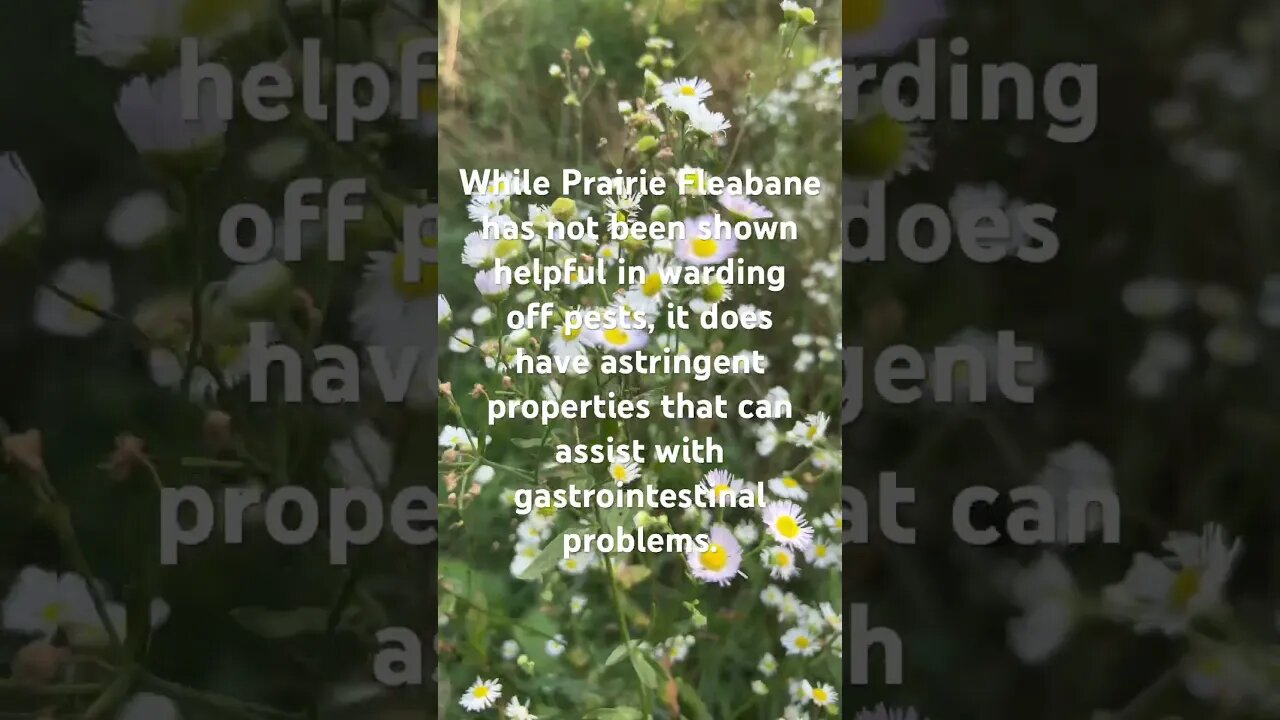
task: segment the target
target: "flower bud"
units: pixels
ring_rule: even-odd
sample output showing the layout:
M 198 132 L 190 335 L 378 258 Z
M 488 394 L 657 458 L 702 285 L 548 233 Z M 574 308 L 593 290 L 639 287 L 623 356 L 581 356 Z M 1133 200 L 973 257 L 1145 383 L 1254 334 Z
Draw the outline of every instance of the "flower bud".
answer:
M 65 648 L 59 648 L 42 640 L 36 640 L 19 649 L 11 662 L 13 676 L 15 680 L 33 685 L 42 685 L 53 681 L 58 675 L 69 656 L 69 651 Z
M 660 142 L 657 138 L 651 135 L 645 135 L 637 140 L 633 148 L 636 154 L 644 155 L 652 153 L 658 149 Z
M 669 222 L 673 220 L 674 216 L 672 208 L 665 204 L 657 204 L 652 208 L 650 216 L 650 221 L 661 222 Z
M 292 290 L 292 273 L 285 264 L 275 259 L 271 259 L 260 263 L 238 266 L 227 279 L 222 298 L 232 310 L 238 313 L 251 316 L 270 312 L 287 300 Z
M 816 24 L 816 15 L 814 9 L 807 7 L 803 7 L 797 12 L 796 19 L 801 26 L 812 26 Z
M 568 222 L 576 217 L 577 213 L 577 209 L 575 201 L 569 197 L 559 197 L 551 204 L 550 209 L 554 217 L 563 222 Z
M 585 29 L 581 30 L 574 43 L 574 48 L 579 51 L 585 51 L 589 49 L 593 43 L 593 39 L 589 32 Z

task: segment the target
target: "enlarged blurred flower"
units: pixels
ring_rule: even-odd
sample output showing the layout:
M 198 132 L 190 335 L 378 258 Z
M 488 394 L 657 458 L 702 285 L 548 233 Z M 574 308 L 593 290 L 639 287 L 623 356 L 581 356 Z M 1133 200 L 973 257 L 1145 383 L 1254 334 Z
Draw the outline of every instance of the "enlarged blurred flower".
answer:
M 780 498 L 791 500 L 802 501 L 808 497 L 808 493 L 798 481 L 790 473 L 770 479 L 768 482 L 769 489 L 772 493 Z
M 1021 609 L 1022 614 L 1008 622 L 1007 629 L 1009 645 L 1017 657 L 1028 663 L 1040 663 L 1052 655 L 1061 644 L 1073 626 L 1075 615 L 1074 605 L 1076 594 L 1074 581 L 1069 571 L 1057 556 L 1046 553 L 1030 566 L 1023 568 L 1012 578 L 1010 589 L 1013 603 Z
M 806 561 L 818 569 L 824 569 L 839 566 L 842 555 L 841 547 L 834 542 L 830 542 L 824 539 L 815 537 L 813 544 L 804 551 Z
M 1104 519 L 1102 511 L 1093 500 L 1100 494 L 1113 490 L 1113 469 L 1107 458 L 1085 442 L 1074 442 L 1066 447 L 1050 453 L 1045 464 L 1036 477 L 1035 484 L 1044 489 L 1052 496 L 1055 509 L 1055 528 L 1058 542 L 1068 542 L 1075 507 L 1080 507 L 1082 501 L 1088 501 L 1084 527 L 1085 533 L 1093 533 L 1100 529 Z
M 1207 640 L 1193 643 L 1191 650 L 1183 662 L 1182 674 L 1185 685 L 1189 693 L 1203 701 L 1229 708 L 1238 708 L 1265 697 L 1274 690 L 1274 685 L 1268 677 L 1268 668 L 1264 665 L 1265 658 L 1255 656 L 1242 647 Z
M 1243 546 L 1238 538 L 1228 546 L 1225 532 L 1221 526 L 1208 523 L 1199 535 L 1183 532 L 1171 533 L 1162 546 L 1169 555 L 1159 559 L 1146 553 L 1137 553 L 1130 568 L 1121 582 L 1107 587 L 1103 593 L 1104 602 L 1115 614 L 1132 622 L 1138 632 L 1158 631 L 1170 636 L 1183 633 L 1192 619 L 1218 608 L 1233 565 Z
M 1280 274 L 1271 274 L 1264 281 L 1259 295 L 1257 311 L 1260 324 L 1264 327 L 1271 329 L 1280 329 Z
M 695 547 L 689 550 L 686 557 L 690 570 L 694 577 L 708 583 L 715 583 L 721 586 L 727 586 L 739 573 L 742 557 L 742 548 L 735 536 L 727 527 L 717 524 L 710 529 L 709 545 L 705 551 L 698 551 Z
M 932 161 L 928 138 L 919 123 L 898 120 L 888 113 L 879 95 L 869 94 L 845 96 L 845 102 L 855 106 L 856 112 L 846 109 L 843 131 L 843 155 L 844 169 L 850 176 L 860 179 L 891 179 L 896 176 L 908 174 L 918 169 L 928 170 Z
M 370 423 L 365 422 L 354 427 L 348 437 L 334 441 L 329 448 L 328 464 L 330 472 L 342 481 L 347 487 L 382 488 L 389 484 L 393 465 L 394 448 Z
M 51 334 L 74 337 L 82 337 L 92 334 L 102 326 L 104 319 L 89 308 L 101 311 L 110 310 L 114 304 L 114 287 L 110 268 L 106 263 L 83 260 L 72 260 L 61 267 L 55 272 L 49 284 L 76 300 L 79 305 L 70 302 L 48 287 L 38 289 L 34 306 L 34 321 L 36 325 Z
M 807 521 L 800 506 L 792 502 L 783 500 L 770 503 L 764 509 L 762 519 L 768 534 L 781 544 L 795 549 L 804 550 L 812 543 L 813 529 Z
M 3 625 L 5 629 L 21 632 L 41 634 L 47 638 L 52 636 L 67 623 L 91 617 L 95 611 L 87 583 L 84 578 L 73 573 L 58 574 L 35 566 L 28 566 L 21 571 L 3 601 Z
M 1255 362 L 1260 352 L 1257 338 L 1252 332 L 1236 323 L 1224 323 L 1212 329 L 1206 337 L 1205 346 L 1211 358 L 1222 365 L 1237 367 L 1247 366 Z
M 227 278 L 221 298 L 233 312 L 246 315 L 272 315 L 277 308 L 289 298 L 293 285 L 292 274 L 287 265 L 277 259 L 269 259 L 262 262 L 236 266 Z
M 0 154 L 0 247 L 21 233 L 33 231 L 42 214 L 42 203 L 36 188 L 19 156 L 15 153 Z
M 438 294 L 438 266 L 428 263 L 418 263 L 416 279 L 410 272 L 413 261 L 402 246 L 398 246 L 395 252 L 377 251 L 368 253 L 369 262 L 365 269 L 363 280 L 355 295 L 355 304 L 350 317 L 355 338 L 367 346 L 381 346 L 390 348 L 427 347 L 433 340 L 433 325 L 430 319 L 430 297 Z
M 115 108 L 115 114 L 123 130 L 137 150 L 144 155 L 173 156 L 184 158 L 193 155 L 201 155 L 219 149 L 228 124 L 216 112 L 216 90 L 212 83 L 201 83 L 198 97 L 198 118 L 194 120 L 183 119 L 183 91 L 180 71 L 175 69 L 150 83 L 145 76 L 136 77 L 121 89 Z
M 469 712 L 477 712 L 487 709 L 495 704 L 502 696 L 502 684 L 496 680 L 483 679 L 477 676 L 476 680 L 464 693 L 458 703 Z
M 146 692 L 141 692 L 131 696 L 129 700 L 125 702 L 116 715 L 116 720 L 182 720 L 182 716 L 176 704 L 169 698 L 165 696 Z
M 847 57 L 877 57 L 895 54 L 909 42 L 927 32 L 947 16 L 943 0 L 842 0 L 843 54 Z
M 136 249 L 156 240 L 168 232 L 176 225 L 177 217 L 162 194 L 153 190 L 142 190 L 119 200 L 105 222 L 105 232 L 109 239 L 118 246 L 125 249 Z
M 306 139 L 295 136 L 284 136 L 267 141 L 249 152 L 246 161 L 250 172 L 260 179 L 271 182 L 280 180 L 292 173 L 305 161 L 309 152 L 309 144 Z
M 683 231 L 677 237 L 674 251 L 677 258 L 684 262 L 695 265 L 705 265 L 722 263 L 738 251 L 738 239 L 731 226 L 712 215 L 703 215 L 684 220 Z
M 85 0 L 82 6 L 81 17 L 75 28 L 76 53 L 81 56 L 95 58 L 106 66 L 119 69 L 138 68 L 147 64 L 156 64 L 176 50 L 178 41 L 182 34 L 182 16 L 185 3 L 173 0 Z

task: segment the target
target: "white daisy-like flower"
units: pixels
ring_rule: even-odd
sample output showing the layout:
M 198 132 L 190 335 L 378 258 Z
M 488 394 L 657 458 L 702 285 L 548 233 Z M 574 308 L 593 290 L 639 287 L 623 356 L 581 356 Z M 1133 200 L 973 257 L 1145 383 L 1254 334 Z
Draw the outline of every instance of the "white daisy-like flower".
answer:
M 678 187 L 683 194 L 697 196 L 706 195 L 708 192 L 705 172 L 700 168 L 693 166 L 686 165 L 674 171 L 674 176 Z
M 547 655 L 553 658 L 558 657 L 564 653 L 566 649 L 566 643 L 564 637 L 557 633 L 553 638 L 548 639 L 545 644 L 544 649 Z
M 114 244 L 125 249 L 137 249 L 161 237 L 174 228 L 177 222 L 177 216 L 161 193 L 151 190 L 144 190 L 132 194 L 120 200 L 115 206 L 107 218 L 104 229 L 107 236 Z
M 690 549 L 686 557 L 692 575 L 705 582 L 726 586 L 740 573 L 742 549 L 734 534 L 725 526 L 717 524 L 710 529 L 710 544 L 706 550 L 699 552 L 696 548 Z
M 722 193 L 717 199 L 719 203 L 734 219 L 746 221 L 773 218 L 773 213 L 768 208 L 745 196 L 726 193 Z
M 787 441 L 801 447 L 811 447 L 824 437 L 830 418 L 822 412 L 807 415 L 804 421 L 798 422 L 786 435 Z
M 763 559 L 770 572 L 770 577 L 777 580 L 788 581 L 799 575 L 799 568 L 796 563 L 795 554 L 787 547 L 779 545 L 767 548 L 763 553 Z
M 115 716 L 116 720 L 182 720 L 182 716 L 175 702 L 166 696 L 147 692 L 141 692 L 133 695 L 122 705 Z
M 688 123 L 690 128 L 696 132 L 709 136 L 715 136 L 724 133 L 731 127 L 731 123 L 722 113 L 708 109 L 705 105 L 697 105 L 688 111 L 689 118 Z
M 896 54 L 908 43 L 928 32 L 946 17 L 946 8 L 942 0 L 842 0 L 843 53 L 845 57 L 882 57 Z
M 508 639 L 502 643 L 500 650 L 501 655 L 504 660 L 512 661 L 520 654 L 520 647 L 518 642 L 513 639 Z
M 770 677 L 774 675 L 779 667 L 776 659 L 770 652 L 765 652 L 758 663 L 757 668 L 760 673 L 766 677 Z
M 41 287 L 37 292 L 34 304 L 33 318 L 36 325 L 50 334 L 72 337 L 84 337 L 97 331 L 103 324 L 103 318 L 86 308 L 108 311 L 113 307 L 115 300 L 113 280 L 109 264 L 79 259 L 70 261 L 56 270 L 49 284 L 76 300 L 79 305 L 70 302 L 48 287 Z
M 616 353 L 627 353 L 642 349 L 648 344 L 649 335 L 644 329 L 615 327 L 589 330 L 587 336 L 590 345 Z
M 668 258 L 660 255 L 650 254 L 643 261 L 645 272 L 644 280 L 631 288 L 630 295 L 638 296 L 638 298 L 628 297 L 629 301 L 634 302 L 638 299 L 654 303 L 659 303 L 670 293 L 671 289 L 667 282 L 667 276 L 672 272 L 668 269 L 672 264 Z
M 73 573 L 58 574 L 35 566 L 28 566 L 21 571 L 3 601 L 3 625 L 5 629 L 51 637 L 61 628 L 73 622 L 84 622 L 96 617 L 89 586 L 83 577 Z
M 1053 499 L 1056 510 L 1055 526 L 1059 542 L 1067 542 L 1073 508 L 1077 505 L 1073 495 L 1083 495 L 1091 500 L 1096 494 L 1113 490 L 1113 472 L 1110 462 L 1100 453 L 1087 443 L 1075 442 L 1062 449 L 1050 453 L 1044 466 L 1036 477 L 1035 484 L 1049 492 Z M 1091 533 L 1100 529 L 1104 520 L 1102 509 L 1090 502 L 1086 516 L 1085 531 Z
M 367 346 L 380 346 L 389 348 L 428 347 L 434 342 L 435 327 L 430 319 L 430 297 L 438 294 L 438 267 L 420 262 L 415 278 L 410 264 L 417 262 L 409 256 L 402 245 L 397 245 L 395 252 L 383 251 L 370 252 L 361 285 L 356 292 L 350 318 L 355 338 Z
M 382 488 L 389 484 L 393 465 L 394 450 L 390 442 L 384 437 L 367 421 L 353 427 L 350 435 L 330 444 L 328 461 L 330 472 L 342 481 L 347 487 Z
M 175 69 L 150 83 L 145 76 L 136 77 L 122 88 L 115 106 L 115 113 L 118 121 L 131 142 L 141 154 L 180 154 L 203 151 L 220 144 L 226 131 L 227 123 L 216 112 L 216 90 L 212 83 L 201 83 L 199 88 L 197 120 L 183 119 L 183 92 L 180 69 Z
M 449 350 L 456 353 L 466 353 L 475 348 L 476 346 L 474 331 L 470 328 L 463 327 L 457 330 L 451 335 L 448 345 Z
M 737 494 L 741 492 L 745 486 L 744 481 L 736 477 L 727 470 L 718 468 L 707 473 L 703 481 L 717 503 L 727 503 L 731 498 L 736 499 Z
M 1136 554 L 1129 570 L 1120 582 L 1104 589 L 1103 600 L 1113 613 L 1132 622 L 1139 633 L 1157 631 L 1171 636 L 1183 633 L 1192 619 L 1216 609 L 1221 605 L 1223 593 L 1235 561 L 1242 549 L 1242 543 L 1238 538 L 1229 545 L 1223 527 L 1208 523 L 1199 535 L 1183 532 L 1171 533 L 1162 546 L 1168 554 L 1161 559 L 1143 552 Z
M 576 553 L 563 558 L 558 563 L 558 568 L 564 573 L 568 575 L 575 576 L 584 574 L 592 566 L 592 555 L 587 553 Z
M 496 268 L 477 272 L 474 279 L 474 284 L 481 296 L 488 300 L 494 300 L 504 297 L 509 293 L 512 283 L 512 277 L 510 273 L 504 273 L 500 275 Z
M 790 474 L 769 479 L 768 484 L 769 490 L 775 495 L 784 499 L 803 501 L 808 497 L 808 493 L 798 481 Z
M 785 594 L 783 590 L 776 585 L 770 584 L 763 589 L 760 594 L 760 599 L 762 604 L 767 607 L 776 608 L 780 607 L 784 600 Z
M 1046 553 L 1034 563 L 1016 573 L 1011 580 L 1010 591 L 1013 602 L 1022 610 L 1022 614 L 1010 620 L 1007 627 L 1008 641 L 1013 652 L 1023 661 L 1029 663 L 1041 663 L 1052 655 L 1070 632 L 1074 623 L 1076 590 L 1074 581 L 1069 571 L 1057 556 Z
M 716 217 L 711 214 L 685 219 L 683 228 L 676 240 L 674 252 L 676 257 L 684 262 L 695 265 L 705 265 L 721 263 L 737 252 L 739 241 L 731 226 L 724 224 L 717 226 Z
M 806 520 L 800 506 L 792 502 L 783 500 L 770 503 L 764 509 L 763 520 L 766 530 L 777 542 L 788 547 L 803 550 L 811 544 L 813 537 L 813 529 Z
M 820 648 L 819 640 L 805 627 L 793 627 L 781 636 L 781 643 L 787 655 L 798 655 L 804 657 L 808 657 L 817 653 Z
M 671 82 L 665 83 L 659 87 L 659 93 L 661 97 L 671 109 L 688 113 L 693 109 L 698 107 L 714 93 L 709 82 L 703 79 L 695 77 L 678 78 Z
M 640 469 L 636 462 L 615 462 L 610 464 L 607 471 L 610 478 L 619 485 L 623 485 L 631 483 L 640 476 Z
M 2 153 L 0 157 L 0 246 L 21 232 L 31 230 L 41 219 L 43 206 L 37 190 L 20 157 L 15 153 Z
M 812 684 L 809 680 L 804 680 L 804 692 L 809 701 L 818 707 L 826 707 L 835 704 L 838 700 L 838 695 L 836 690 L 831 685 L 824 683 Z
M 742 521 L 733 528 L 734 535 L 742 545 L 753 545 L 759 538 L 760 532 L 758 526 L 754 523 L 750 521 Z
M 479 712 L 493 706 L 502 696 L 502 686 L 499 681 L 477 677 L 473 684 L 466 690 L 459 701 L 460 705 L 469 712 Z
M 755 432 L 757 440 L 756 445 L 757 454 L 763 457 L 768 457 L 775 449 L 784 436 L 771 421 L 767 421 L 757 426 Z
M 537 716 L 531 713 L 530 709 L 531 705 L 531 699 L 527 701 L 524 705 L 520 704 L 518 698 L 513 697 L 507 705 L 505 709 L 506 717 L 510 720 L 538 720 Z
M 818 569 L 825 569 L 839 566 L 842 558 L 842 550 L 840 545 L 822 538 L 815 538 L 813 544 L 804 551 L 806 561 Z
M 522 573 L 527 569 L 540 553 L 541 547 L 535 544 L 525 543 L 518 543 L 514 549 L 514 554 L 511 562 L 509 568 L 510 575 L 515 578 L 519 578 Z

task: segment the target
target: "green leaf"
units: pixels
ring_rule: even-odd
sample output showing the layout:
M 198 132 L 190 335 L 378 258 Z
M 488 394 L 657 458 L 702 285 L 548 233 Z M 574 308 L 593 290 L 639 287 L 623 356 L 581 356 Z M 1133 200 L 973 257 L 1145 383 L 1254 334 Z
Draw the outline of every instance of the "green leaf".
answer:
M 641 720 L 644 715 L 639 710 L 629 707 L 619 707 L 617 708 L 603 708 L 592 711 L 583 716 L 584 720 Z
M 653 667 L 644 656 L 634 649 L 630 653 L 630 657 L 632 665 L 641 681 L 646 687 L 653 688 L 658 688 L 658 679 L 657 674 Z
M 680 699 L 680 706 L 683 713 L 687 712 L 691 720 L 711 720 L 713 719 L 698 693 L 687 683 L 683 680 L 677 678 L 678 695 Z
M 321 607 L 304 607 L 285 610 L 274 610 L 258 607 L 242 607 L 231 610 L 230 614 L 233 619 L 248 631 L 267 639 L 286 639 L 306 635 L 324 634 L 327 630 L 329 618 L 329 609 Z
M 558 563 L 564 556 L 565 533 L 561 533 L 544 547 L 529 565 L 517 577 L 522 580 L 535 580 Z
M 613 650 L 604 663 L 605 668 L 612 666 L 621 660 L 633 648 L 638 646 L 639 641 L 635 640 L 631 640 L 630 642 L 621 644 Z

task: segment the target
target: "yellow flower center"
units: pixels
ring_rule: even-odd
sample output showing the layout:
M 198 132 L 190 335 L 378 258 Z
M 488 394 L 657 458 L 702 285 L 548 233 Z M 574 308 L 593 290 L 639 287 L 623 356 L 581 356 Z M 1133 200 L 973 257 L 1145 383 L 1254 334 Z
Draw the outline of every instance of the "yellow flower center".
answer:
M 403 300 L 413 301 L 431 297 L 436 294 L 438 286 L 438 267 L 433 264 L 419 264 L 418 278 L 414 280 L 409 279 L 407 266 L 408 260 L 405 252 L 402 248 L 396 252 L 392 265 L 392 280 L 396 291 Z
M 806 433 L 807 437 L 812 440 L 816 438 L 818 434 L 818 429 L 816 425 L 812 425 L 808 427 Z
M 691 85 L 686 84 L 680 87 L 679 94 L 686 97 L 691 97 L 696 95 L 696 89 Z
M 721 282 L 714 282 L 704 287 L 703 292 L 703 298 L 709 302 L 718 302 L 724 299 L 726 292 L 726 287 Z
M 563 340 L 570 342 L 578 338 L 582 330 L 581 328 L 570 328 L 566 326 L 561 326 L 560 334 Z
M 782 480 L 783 485 L 788 488 L 792 489 L 796 488 L 800 485 L 793 477 L 789 476 L 785 476 Z
M 704 238 L 694 239 L 691 244 L 691 250 L 696 257 L 705 258 L 713 257 L 716 253 L 718 249 L 718 241 L 714 238 Z
M 700 559 L 704 568 L 713 571 L 720 571 L 724 569 L 728 561 L 728 555 L 722 546 L 712 543 L 708 549 L 701 554 Z
M 656 296 L 663 289 L 664 285 L 662 277 L 660 273 L 655 272 L 649 274 L 645 279 L 642 285 L 642 290 L 645 295 L 649 297 Z
M 603 333 L 603 337 L 606 343 L 616 346 L 621 346 L 626 344 L 629 339 L 627 332 L 618 328 L 612 328 L 607 330 Z
M 909 145 L 911 135 L 908 126 L 882 111 L 863 121 L 846 124 L 845 153 L 849 169 L 857 173 L 885 175 L 895 171 L 900 165 Z
M 875 27 L 883 18 L 886 4 L 886 0 L 842 0 L 842 27 L 845 34 L 862 34 Z
M 42 609 L 41 616 L 46 622 L 55 624 L 59 622 L 63 614 L 64 609 L 61 603 L 54 602 L 47 605 Z
M 1199 591 L 1201 584 L 1201 577 L 1199 571 L 1195 568 L 1186 568 L 1179 572 L 1175 577 L 1171 587 L 1171 599 L 1174 607 L 1180 610 L 1186 609 L 1192 599 Z
M 829 694 L 822 688 L 814 688 L 812 693 L 814 701 L 819 704 L 824 704 L 829 701 Z
M 794 518 L 787 516 L 781 516 L 776 522 L 776 528 L 779 534 L 788 539 L 794 539 L 800 534 L 800 527 Z
M 570 570 L 575 570 L 578 564 L 577 564 L 576 560 L 571 559 L 565 562 L 565 567 Z
M 523 249 L 523 243 L 517 239 L 501 239 L 496 242 L 493 247 L 493 257 L 496 259 L 501 259 L 505 261 L 518 256 Z
M 814 551 L 815 557 L 821 558 L 825 558 L 827 554 L 827 549 L 825 545 L 816 545 Z
M 805 635 L 801 635 L 796 638 L 794 642 L 796 647 L 800 649 L 807 649 L 810 645 L 810 640 Z
M 774 565 L 783 568 L 790 566 L 791 558 L 789 554 L 785 552 L 779 551 L 774 554 Z
M 489 688 L 483 685 L 478 687 L 474 690 L 473 694 L 476 699 L 483 699 L 489 695 Z
M 728 484 L 721 483 L 716 485 L 715 484 L 713 491 L 715 496 L 718 500 L 731 491 Z
M 621 482 L 625 480 L 627 475 L 627 472 L 625 467 L 621 465 L 614 465 L 611 472 L 612 476 L 616 481 Z

